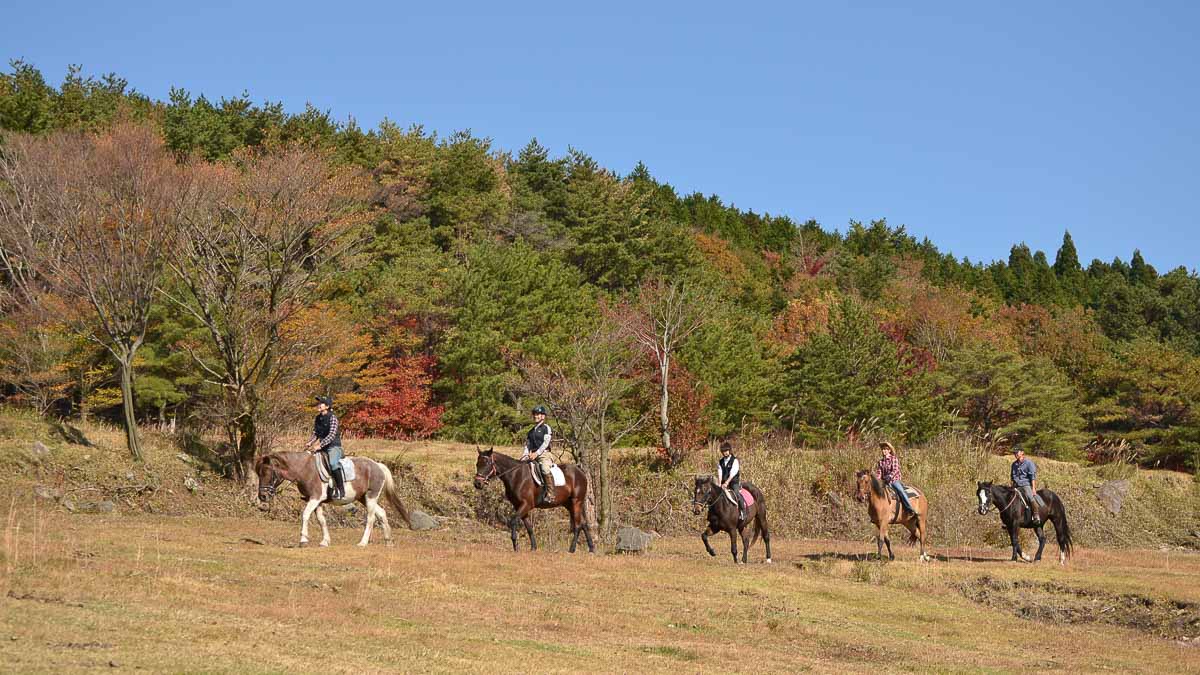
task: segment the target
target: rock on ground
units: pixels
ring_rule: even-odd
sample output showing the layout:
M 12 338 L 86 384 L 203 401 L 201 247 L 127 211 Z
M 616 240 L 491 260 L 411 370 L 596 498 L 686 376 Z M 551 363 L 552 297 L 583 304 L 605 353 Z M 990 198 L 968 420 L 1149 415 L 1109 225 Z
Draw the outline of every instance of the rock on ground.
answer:
M 616 551 L 621 552 L 642 552 L 646 550 L 652 538 L 650 534 L 633 527 L 620 527 L 617 533 Z
M 1117 515 L 1120 511 L 1123 505 L 1124 500 L 1128 496 L 1130 489 L 1130 481 L 1125 479 L 1120 480 L 1116 480 L 1105 483 L 1098 488 L 1096 493 L 1099 500 L 1112 515 Z
M 437 529 L 439 525 L 438 521 L 430 515 L 418 510 L 410 510 L 409 514 L 411 525 L 411 529 L 416 530 L 430 530 Z

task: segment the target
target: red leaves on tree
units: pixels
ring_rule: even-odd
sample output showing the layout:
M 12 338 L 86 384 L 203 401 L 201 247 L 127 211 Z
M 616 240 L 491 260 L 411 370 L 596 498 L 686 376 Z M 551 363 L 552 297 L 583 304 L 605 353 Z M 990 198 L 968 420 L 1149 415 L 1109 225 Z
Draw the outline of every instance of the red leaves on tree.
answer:
M 402 440 L 425 439 L 441 428 L 444 406 L 432 404 L 430 385 L 433 379 L 433 358 L 425 355 L 416 355 L 389 359 L 383 365 L 385 373 L 382 385 L 368 393 L 364 402 L 347 418 L 351 428 L 363 435 Z

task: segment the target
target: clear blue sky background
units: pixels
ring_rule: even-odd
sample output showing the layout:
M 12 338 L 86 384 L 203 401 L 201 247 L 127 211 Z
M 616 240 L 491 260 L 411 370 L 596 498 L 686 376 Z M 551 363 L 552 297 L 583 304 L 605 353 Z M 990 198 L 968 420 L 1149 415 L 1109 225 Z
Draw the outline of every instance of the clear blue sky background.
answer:
M 1128 259 L 1135 247 L 1162 272 L 1181 264 L 1194 271 L 1200 259 L 1200 2 L 1077 2 L 945 3 L 791 3 L 619 2 L 591 3 L 409 2 L 165 3 L 130 0 L 123 2 L 26 2 L 0 10 L 0 56 L 32 61 L 56 84 L 71 62 L 91 73 L 116 72 L 145 94 L 164 99 L 172 85 L 215 98 L 248 92 L 256 100 L 282 101 L 291 112 L 309 103 L 370 128 L 385 116 L 404 125 L 417 122 L 442 134 L 465 127 L 515 151 L 535 136 L 557 155 L 574 146 L 623 174 L 642 159 L 656 176 L 681 190 L 714 193 L 742 208 L 820 221 L 827 229 L 883 217 L 955 254 L 981 261 L 1007 257 L 1011 244 L 1022 241 L 1054 258 L 1065 228 L 1071 231 L 1085 266 L 1093 257 Z

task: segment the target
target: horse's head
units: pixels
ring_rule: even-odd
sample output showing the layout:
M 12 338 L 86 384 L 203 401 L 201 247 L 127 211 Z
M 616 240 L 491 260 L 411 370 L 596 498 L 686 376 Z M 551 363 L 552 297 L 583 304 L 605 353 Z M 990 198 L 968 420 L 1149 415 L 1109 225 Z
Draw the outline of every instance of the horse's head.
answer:
M 276 455 L 272 454 L 261 457 L 256 460 L 255 469 L 258 480 L 258 501 L 260 510 L 266 510 L 269 506 L 278 487 L 284 480 L 282 473 L 281 459 Z
M 476 489 L 482 489 L 488 482 L 493 477 L 497 475 L 498 469 L 493 456 L 494 448 L 490 448 L 486 451 L 480 450 L 477 451 L 476 473 L 474 477 L 473 484 Z
M 865 470 L 860 470 L 856 472 L 856 490 L 855 499 L 860 502 L 865 502 L 871 489 L 871 476 L 869 471 Z
M 718 487 L 712 476 L 696 476 L 693 497 L 693 510 L 694 514 L 700 514 L 702 507 L 711 505 L 713 498 L 713 492 Z
M 986 515 L 988 511 L 992 506 L 991 495 L 993 484 L 990 480 L 986 482 L 977 482 L 977 490 L 976 492 L 979 503 L 978 510 L 979 515 Z

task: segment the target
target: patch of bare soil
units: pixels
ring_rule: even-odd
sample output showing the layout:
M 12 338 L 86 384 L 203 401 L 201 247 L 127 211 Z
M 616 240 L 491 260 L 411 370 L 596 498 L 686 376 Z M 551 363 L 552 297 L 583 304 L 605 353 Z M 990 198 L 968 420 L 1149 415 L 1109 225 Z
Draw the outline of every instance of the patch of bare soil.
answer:
M 958 583 L 957 588 L 967 598 L 977 603 L 1009 612 L 1023 618 L 1047 622 L 1081 624 L 1100 623 L 1129 628 L 1162 638 L 1185 639 L 1200 637 L 1200 603 L 1158 599 L 1135 594 L 1115 594 L 1104 591 L 1063 585 L 1051 582 L 1027 581 L 1011 581 L 984 576 Z

